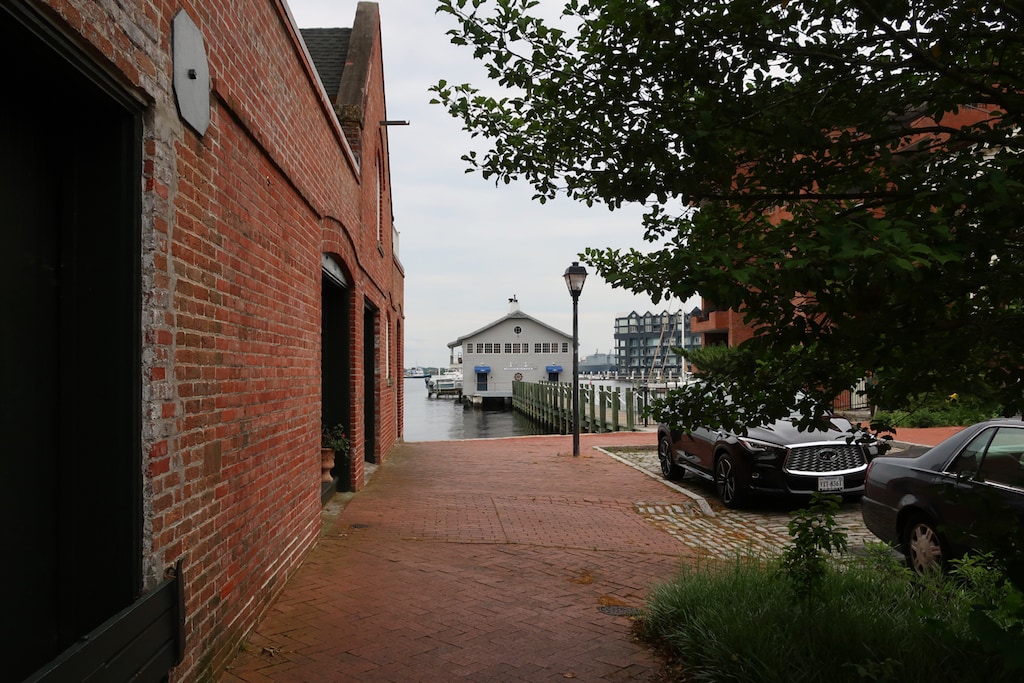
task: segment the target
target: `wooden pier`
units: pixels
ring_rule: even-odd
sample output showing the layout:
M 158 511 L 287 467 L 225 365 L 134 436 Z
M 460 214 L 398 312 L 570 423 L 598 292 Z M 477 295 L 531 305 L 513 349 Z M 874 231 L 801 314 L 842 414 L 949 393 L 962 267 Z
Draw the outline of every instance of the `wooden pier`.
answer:
M 636 431 L 637 406 L 635 392 L 630 388 L 625 389 L 624 398 L 620 388 L 611 388 L 598 385 L 579 385 L 580 432 Z M 512 403 L 513 409 L 546 426 L 563 434 L 572 433 L 572 386 L 566 383 L 550 382 L 528 383 L 514 381 Z

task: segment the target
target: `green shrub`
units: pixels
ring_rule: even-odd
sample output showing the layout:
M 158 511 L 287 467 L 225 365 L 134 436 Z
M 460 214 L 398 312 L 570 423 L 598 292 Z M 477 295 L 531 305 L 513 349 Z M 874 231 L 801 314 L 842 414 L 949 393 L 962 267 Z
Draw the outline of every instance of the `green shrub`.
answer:
M 987 566 L 969 560 L 950 575 L 915 576 L 884 544 L 868 544 L 864 552 L 836 558 L 842 540 L 828 524 L 828 508 L 820 511 L 821 523 L 810 523 L 812 512 L 800 511 L 791 526 L 796 550 L 776 560 L 741 556 L 727 564 L 700 563 L 682 568 L 676 579 L 654 589 L 636 626 L 638 635 L 668 655 L 670 662 L 665 674 L 681 682 L 730 681 L 757 683 L 838 683 L 870 681 L 996 683 L 1020 680 L 1020 593 Z M 810 600 L 793 595 L 801 585 L 811 590 Z
M 923 428 L 945 426 L 963 426 L 986 420 L 999 415 L 1000 406 L 986 403 L 973 397 L 955 394 L 948 396 L 919 396 L 912 405 L 890 410 L 877 410 L 872 419 L 872 424 L 887 427 Z
M 834 554 L 843 554 L 847 549 L 847 537 L 835 519 L 841 500 L 839 496 L 813 493 L 809 509 L 796 511 L 788 524 L 788 530 L 793 540 L 783 552 L 780 561 L 780 569 L 790 582 L 794 598 L 810 610 L 817 598 L 828 572 L 829 559 Z

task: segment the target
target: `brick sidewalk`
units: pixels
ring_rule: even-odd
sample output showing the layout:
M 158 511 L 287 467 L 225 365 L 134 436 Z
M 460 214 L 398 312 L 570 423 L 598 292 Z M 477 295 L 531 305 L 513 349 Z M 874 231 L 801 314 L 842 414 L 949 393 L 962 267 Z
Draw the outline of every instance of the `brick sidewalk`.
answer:
M 571 437 L 559 436 L 403 444 L 342 510 L 338 504 L 327 506 L 322 538 L 221 679 L 221 683 L 306 682 L 563 681 L 651 681 L 660 666 L 653 653 L 630 639 L 630 619 L 614 608 L 640 607 L 651 585 L 671 577 L 680 564 L 702 551 L 692 523 L 707 524 L 699 515 L 690 523 L 686 513 L 667 523 L 650 510 L 692 508 L 694 500 L 593 447 L 655 446 L 654 432 L 581 435 L 581 457 L 571 457 Z M 933 446 L 958 428 L 899 431 L 899 440 Z
M 933 446 L 964 429 L 962 426 L 952 427 L 914 428 L 908 428 L 902 427 L 897 429 L 894 435 L 894 441 L 904 443 L 915 445 Z
M 320 545 L 313 550 L 220 681 L 224 683 L 267 681 L 397 682 L 470 681 L 650 681 L 660 667 L 653 653 L 630 638 L 631 620 L 614 607 L 641 607 L 650 585 L 670 577 L 692 551 L 634 511 L 635 502 L 683 503 L 685 496 L 591 448 L 595 445 L 653 445 L 652 433 L 581 435 L 581 457 L 571 457 L 571 438 L 562 436 L 403 444 L 325 529 Z

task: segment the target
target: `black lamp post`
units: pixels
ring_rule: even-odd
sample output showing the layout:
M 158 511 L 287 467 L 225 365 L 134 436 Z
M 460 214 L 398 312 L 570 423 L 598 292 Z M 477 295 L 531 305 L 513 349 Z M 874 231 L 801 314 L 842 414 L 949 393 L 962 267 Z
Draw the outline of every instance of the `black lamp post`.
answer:
M 564 274 L 565 281 L 573 302 L 573 370 L 572 403 L 573 445 L 573 456 L 579 456 L 579 437 L 580 433 L 579 420 L 579 374 L 578 351 L 578 300 L 583 288 L 587 273 L 586 269 L 578 264 L 578 262 L 573 262 L 571 266 L 567 268 Z

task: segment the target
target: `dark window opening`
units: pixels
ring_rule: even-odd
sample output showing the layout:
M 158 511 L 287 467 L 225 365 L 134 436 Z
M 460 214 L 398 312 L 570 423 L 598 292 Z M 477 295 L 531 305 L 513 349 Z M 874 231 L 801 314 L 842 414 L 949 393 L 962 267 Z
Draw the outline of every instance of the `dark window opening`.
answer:
M 6 329 L 0 360 L 4 404 L 0 416 L 8 456 L 0 460 L 0 481 L 4 484 L 5 560 L 0 581 L 10 588 L 0 627 L 5 636 L 5 674 L 19 681 L 41 667 L 102 622 L 132 603 L 142 587 L 141 345 L 140 204 L 142 147 L 141 107 L 22 2 L 0 6 L 0 52 L 8 64 L 20 64 L 6 79 L 10 105 L 0 108 L 0 208 L 5 222 L 0 236 L 0 286 Z

